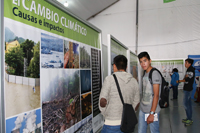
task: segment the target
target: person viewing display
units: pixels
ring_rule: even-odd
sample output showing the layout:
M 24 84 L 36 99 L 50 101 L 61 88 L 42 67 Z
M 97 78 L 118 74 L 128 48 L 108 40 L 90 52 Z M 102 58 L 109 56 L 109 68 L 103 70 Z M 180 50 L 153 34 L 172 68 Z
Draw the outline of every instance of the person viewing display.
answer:
M 101 91 L 99 99 L 99 108 L 101 112 L 105 119 L 104 125 L 102 131 L 100 132 L 105 133 L 122 133 L 121 129 L 120 131 L 120 126 L 122 117 L 123 105 L 120 98 L 114 77 L 110 75 L 105 78 Z M 139 105 L 140 97 L 138 84 L 136 80 L 131 74 L 126 72 L 127 64 L 127 58 L 123 55 L 119 55 L 114 58 L 113 67 L 114 73 L 116 76 L 121 87 L 121 92 L 125 103 L 131 104 L 135 110 L 137 110 Z

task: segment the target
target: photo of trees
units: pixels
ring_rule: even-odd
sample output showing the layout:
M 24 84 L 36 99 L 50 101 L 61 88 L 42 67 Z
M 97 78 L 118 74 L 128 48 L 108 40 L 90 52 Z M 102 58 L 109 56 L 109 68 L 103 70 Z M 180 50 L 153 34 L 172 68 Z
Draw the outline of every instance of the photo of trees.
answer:
M 91 54 L 91 48 L 88 46 L 80 46 L 80 68 L 90 68 L 90 63 L 91 65 L 90 61 L 91 57 L 90 52 Z
M 43 132 L 63 132 L 81 120 L 80 94 L 79 79 L 80 77 L 79 70 L 55 69 L 50 70 L 48 69 L 43 69 L 41 73 L 44 77 L 45 78 L 41 84 L 42 88 L 42 108 L 43 128 Z
M 40 41 L 34 42 L 35 41 L 28 38 L 19 37 L 17 34 L 12 31 L 11 31 L 9 27 L 5 27 L 5 62 L 6 72 L 9 74 L 20 76 L 35 78 L 39 78 L 40 76 L 40 68 L 39 64 L 40 60 Z
M 79 68 L 79 44 L 75 43 L 65 40 L 64 41 L 64 68 Z

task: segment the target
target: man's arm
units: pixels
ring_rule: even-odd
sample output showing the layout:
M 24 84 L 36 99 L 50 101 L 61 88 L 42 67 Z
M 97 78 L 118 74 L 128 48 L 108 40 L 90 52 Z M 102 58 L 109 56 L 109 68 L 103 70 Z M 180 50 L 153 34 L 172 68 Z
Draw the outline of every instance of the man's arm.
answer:
M 156 110 L 159 98 L 159 86 L 161 85 L 157 84 L 153 84 L 153 89 L 154 95 L 151 109 L 150 111 L 156 112 L 154 111 Z M 152 114 L 151 116 L 151 113 L 147 119 L 147 124 L 149 124 L 153 122 L 154 120 L 154 115 Z

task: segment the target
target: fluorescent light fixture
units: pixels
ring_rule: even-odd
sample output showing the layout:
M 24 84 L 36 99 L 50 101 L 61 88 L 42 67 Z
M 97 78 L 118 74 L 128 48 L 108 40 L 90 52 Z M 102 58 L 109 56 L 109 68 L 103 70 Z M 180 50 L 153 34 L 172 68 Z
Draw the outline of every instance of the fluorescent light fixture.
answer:
M 68 3 L 67 0 L 64 4 L 65 7 L 68 7 Z

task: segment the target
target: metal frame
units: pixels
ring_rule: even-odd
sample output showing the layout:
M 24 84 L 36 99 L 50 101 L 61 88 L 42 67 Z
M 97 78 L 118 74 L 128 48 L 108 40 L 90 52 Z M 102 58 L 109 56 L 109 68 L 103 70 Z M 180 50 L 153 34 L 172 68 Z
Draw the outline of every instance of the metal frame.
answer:
M 128 47 L 127 47 L 118 40 L 113 36 L 109 34 L 107 36 L 108 52 L 108 75 L 112 74 L 111 73 L 111 39 L 112 39 L 122 46 L 122 47 L 126 49 L 127 53 L 126 51 L 127 55 L 127 58 L 129 58 L 128 55 L 129 57 L 128 51 L 129 51 Z M 126 69 L 129 69 L 129 65 L 128 68 Z
M 82 22 L 91 28 L 95 30 L 100 33 L 101 33 L 101 30 L 96 27 L 90 23 L 83 19 L 77 16 L 68 10 L 64 5 L 59 2 L 55 0 L 44 0 L 46 1 L 58 8 L 63 11 L 75 18 Z
M 0 131 L 1 133 L 5 133 L 5 115 L 4 100 L 4 40 L 3 42 L 4 38 L 4 0 L 1 0 L 0 3 L 1 10 L 0 17 L 0 40 L 1 44 L 0 51 L 1 51 L 0 58 L 1 62 L 0 71 L 0 76 L 1 74 L 0 81 L 1 88 L 0 95 Z

